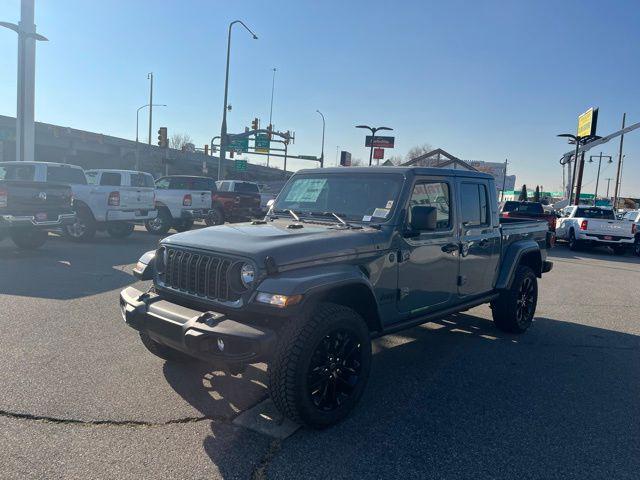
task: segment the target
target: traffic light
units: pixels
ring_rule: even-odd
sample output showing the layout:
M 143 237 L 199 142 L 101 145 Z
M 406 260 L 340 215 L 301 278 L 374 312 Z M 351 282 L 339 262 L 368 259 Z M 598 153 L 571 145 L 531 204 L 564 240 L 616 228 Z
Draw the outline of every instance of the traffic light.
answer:
M 273 125 L 271 124 L 269 124 L 267 128 L 268 131 L 267 136 L 270 141 L 272 139 L 272 135 Z
M 258 130 L 259 126 L 259 122 L 258 118 L 254 118 L 251 125 L 252 125 L 252 130 Z
M 158 131 L 158 146 L 161 148 L 167 148 L 168 146 L 167 133 L 167 127 L 160 127 Z
M 206 144 L 204 146 L 204 155 L 207 156 L 209 155 L 209 146 L 210 145 Z

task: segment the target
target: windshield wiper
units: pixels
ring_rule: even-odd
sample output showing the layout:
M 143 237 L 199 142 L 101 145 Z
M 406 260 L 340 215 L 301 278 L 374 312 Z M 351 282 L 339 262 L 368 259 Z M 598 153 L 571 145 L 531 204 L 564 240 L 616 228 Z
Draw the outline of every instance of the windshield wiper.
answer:
M 300 222 L 301 221 L 299 216 L 298 215 L 294 210 L 290 209 L 274 210 L 276 209 L 271 208 L 267 214 L 269 217 L 273 217 L 279 213 L 288 213 L 296 222 Z
M 355 225 L 348 222 L 343 219 L 342 216 L 346 216 L 345 214 L 341 213 L 330 212 L 324 211 L 326 212 L 307 212 L 311 215 L 322 216 L 328 217 L 326 216 L 332 216 L 343 226 L 351 228 L 363 228 L 359 225 Z

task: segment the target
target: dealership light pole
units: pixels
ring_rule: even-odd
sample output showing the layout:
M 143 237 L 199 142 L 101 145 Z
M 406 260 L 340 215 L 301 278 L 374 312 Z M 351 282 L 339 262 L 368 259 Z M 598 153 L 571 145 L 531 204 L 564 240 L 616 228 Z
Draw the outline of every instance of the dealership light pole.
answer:
M 323 168 L 324 164 L 324 155 L 325 135 L 325 118 L 321 111 L 317 110 L 316 111 L 322 118 L 322 125 L 323 123 L 322 132 L 322 144 L 321 151 L 320 164 L 320 168 Z
M 273 105 L 274 97 L 275 77 L 277 69 L 275 67 L 271 70 L 273 70 L 272 84 L 271 99 L 270 106 L 269 125 L 272 129 L 272 121 Z M 267 153 L 267 167 L 269 167 L 270 155 L 270 147 Z
M 620 137 L 618 157 L 618 164 L 617 169 L 616 180 L 614 186 L 614 200 L 613 204 L 614 208 L 614 212 L 617 208 L 618 196 L 619 196 L 620 190 L 619 184 L 621 183 L 621 176 L 623 152 L 624 133 Z M 626 113 L 623 113 L 622 124 L 622 128 L 624 131 L 626 120 Z
M 589 159 L 589 163 L 593 163 L 594 162 L 593 158 L 598 158 L 598 167 L 596 183 L 595 187 L 594 202 L 594 206 L 596 206 L 599 181 L 600 172 L 601 168 L 601 162 L 603 158 L 608 158 L 608 163 L 612 163 L 612 157 L 607 155 L 603 156 L 603 155 L 601 151 L 600 154 L 596 156 L 597 155 L 591 155 Z
M 17 98 L 16 129 L 16 161 L 33 161 L 35 148 L 35 128 L 34 115 L 35 93 L 35 41 L 49 41 L 46 37 L 36 33 L 36 26 L 34 22 L 34 0 L 21 0 L 21 18 L 19 24 L 0 22 L 0 26 L 10 29 L 18 34 Z
M 570 189 L 568 194 L 569 198 L 569 205 L 573 204 L 572 203 L 575 180 L 578 161 L 578 156 L 580 144 L 582 138 L 579 136 L 571 134 L 559 134 L 558 137 L 568 138 L 575 143 L 576 147 L 575 150 L 574 159 L 573 174 L 571 174 L 569 167 L 569 172 L 571 175 Z M 576 206 L 579 202 L 576 196 Z
M 240 23 L 252 36 L 256 41 L 258 38 L 256 34 L 252 31 L 240 20 L 235 20 L 230 23 L 228 29 L 227 55 L 226 60 L 226 67 L 225 80 L 224 95 L 223 114 L 221 128 L 220 149 L 218 167 L 218 180 L 222 180 L 222 166 L 225 160 L 227 145 L 227 121 L 228 99 L 228 88 L 229 72 L 230 56 L 231 36 L 233 24 Z
M 375 134 L 377 131 L 381 131 L 385 130 L 392 131 L 393 129 L 394 128 L 384 127 L 371 127 L 367 125 L 357 125 L 356 128 L 358 128 L 367 129 L 371 131 L 371 140 L 370 151 L 369 166 L 373 165 L 372 164 L 373 155 L 374 141 Z
M 139 145 L 139 113 L 141 109 L 151 106 L 148 104 L 145 104 L 137 109 L 136 116 L 136 170 L 140 170 Z M 161 106 L 165 107 L 168 105 L 162 104 L 153 104 L 152 106 Z

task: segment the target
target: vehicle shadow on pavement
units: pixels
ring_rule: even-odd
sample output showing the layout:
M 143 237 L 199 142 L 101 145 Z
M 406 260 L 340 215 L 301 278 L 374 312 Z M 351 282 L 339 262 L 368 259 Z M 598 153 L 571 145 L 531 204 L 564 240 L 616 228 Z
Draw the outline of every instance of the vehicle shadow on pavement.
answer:
M 466 314 L 459 314 L 376 341 L 372 374 L 362 401 L 346 421 L 322 432 L 303 429 L 285 442 L 281 451 L 272 461 L 267 473 L 269 478 L 629 478 L 637 478 L 640 462 L 637 440 L 640 436 L 640 336 L 541 317 L 526 334 L 518 336 L 501 333 L 486 319 Z
M 226 372 L 217 370 L 205 363 L 195 361 L 182 364 L 169 362 L 165 363 L 163 369 L 164 376 L 171 387 L 187 402 L 205 416 L 215 419 L 229 420 L 263 400 L 267 395 L 266 367 L 262 365 L 249 365 L 241 375 L 232 375 Z
M 636 256 L 630 251 L 623 255 L 616 255 L 607 247 L 584 247 L 574 251 L 570 250 L 567 244 L 560 243 L 548 252 L 549 258 L 552 262 L 554 258 L 561 259 L 576 259 L 578 260 L 593 259 L 633 265 L 633 264 L 640 265 L 640 257 Z
M 50 235 L 47 243 L 41 249 L 30 251 L 20 250 L 7 240 L 0 242 L 0 292 L 9 295 L 64 300 L 84 297 L 123 288 L 136 282 L 131 273 L 131 267 L 145 251 L 155 249 L 159 238 L 137 231 L 128 239 L 96 238 L 90 243 L 74 243 L 62 237 Z

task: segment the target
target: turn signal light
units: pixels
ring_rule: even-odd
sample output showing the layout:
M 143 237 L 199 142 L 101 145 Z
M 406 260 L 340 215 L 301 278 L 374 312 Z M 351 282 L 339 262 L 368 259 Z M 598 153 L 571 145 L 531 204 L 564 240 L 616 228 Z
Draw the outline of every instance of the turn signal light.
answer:
M 587 230 L 588 224 L 588 220 L 582 220 L 581 224 L 580 225 L 580 230 L 584 231 Z
M 110 192 L 108 199 L 108 205 L 111 206 L 119 206 L 120 204 L 120 193 L 117 191 L 112 191 L 114 192 Z

